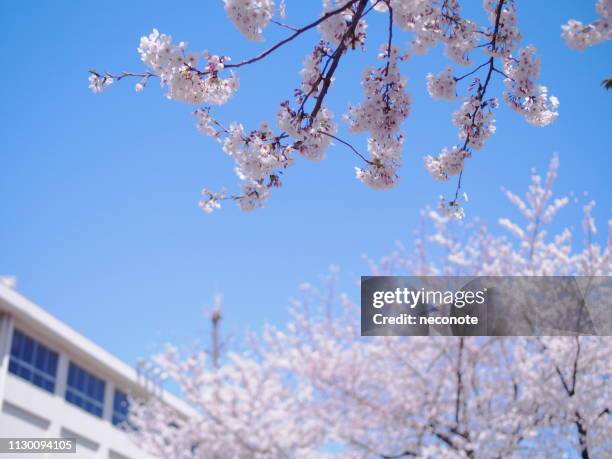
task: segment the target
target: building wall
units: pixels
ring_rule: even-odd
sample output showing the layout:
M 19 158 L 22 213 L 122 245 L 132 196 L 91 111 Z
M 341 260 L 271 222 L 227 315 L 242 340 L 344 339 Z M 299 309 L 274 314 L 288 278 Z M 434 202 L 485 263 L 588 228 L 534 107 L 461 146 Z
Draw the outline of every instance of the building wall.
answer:
M 113 395 L 116 384 L 123 391 L 129 393 L 133 391 L 123 382 L 119 385 L 109 377 L 95 359 L 88 361 L 80 354 L 67 347 L 60 348 L 40 339 L 33 324 L 20 323 L 7 314 L 0 312 L 0 437 L 47 438 L 77 438 L 77 458 L 142 459 L 148 458 L 129 438 L 125 432 L 111 423 Z M 10 359 L 10 345 L 15 327 L 59 353 L 58 367 L 56 375 L 55 392 L 51 393 L 8 371 L 8 363 Z M 72 361 L 106 381 L 103 414 L 100 418 L 64 400 L 68 361 Z M 75 454 L 49 454 L 36 456 L 57 459 L 63 457 L 75 459 Z

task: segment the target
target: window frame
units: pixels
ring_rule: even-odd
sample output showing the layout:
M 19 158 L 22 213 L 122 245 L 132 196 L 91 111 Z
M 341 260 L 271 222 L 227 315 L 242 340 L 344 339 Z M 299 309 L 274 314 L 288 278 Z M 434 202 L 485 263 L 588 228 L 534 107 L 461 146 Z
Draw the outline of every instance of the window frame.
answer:
M 14 327 L 12 335 L 9 356 L 8 372 L 24 380 L 49 393 L 55 393 L 58 377 L 59 353 L 19 328 Z M 29 352 L 30 354 L 30 360 L 26 354 L 26 344 L 28 339 L 32 342 L 32 347 Z M 40 355 L 44 353 L 44 358 L 43 369 L 38 366 Z M 20 344 L 15 345 L 18 339 Z M 25 377 L 24 371 L 29 374 Z M 18 348 L 15 353 L 16 346 Z
M 106 392 L 106 381 L 70 359 L 66 376 L 66 385 L 64 397 L 65 401 L 99 418 L 103 418 Z M 93 383 L 95 392 L 101 389 L 101 398 L 97 399 L 95 394 L 91 394 L 88 390 Z
M 128 397 L 128 393 L 115 386 L 113 393 L 113 401 L 111 417 L 111 423 L 116 427 L 121 429 L 126 427 L 129 423 L 128 419 L 129 409 L 129 402 Z M 124 399 L 118 402 L 121 403 L 125 403 L 125 412 L 120 410 L 124 407 L 117 406 L 117 399 L 120 397 Z

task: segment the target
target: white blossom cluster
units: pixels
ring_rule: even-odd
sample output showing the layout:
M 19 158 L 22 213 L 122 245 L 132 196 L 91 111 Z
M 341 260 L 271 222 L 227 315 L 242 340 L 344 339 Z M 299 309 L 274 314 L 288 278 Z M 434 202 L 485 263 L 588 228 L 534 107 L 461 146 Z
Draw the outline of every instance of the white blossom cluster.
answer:
M 485 9 L 489 14 L 489 19 L 492 25 L 493 30 L 489 30 L 489 35 L 492 36 L 495 28 L 495 24 L 497 24 L 497 33 L 495 35 L 495 46 L 490 46 L 485 49 L 491 55 L 497 57 L 506 57 L 515 49 L 521 39 L 521 34 L 518 28 L 518 23 L 516 9 L 513 1 L 507 1 L 502 6 L 498 24 L 497 21 L 497 10 L 499 6 L 499 2 L 495 0 L 484 0 L 484 5 Z
M 327 55 L 331 52 L 329 48 L 325 46 L 316 46 L 313 52 L 308 54 L 304 59 L 302 67 L 299 73 L 301 77 L 301 93 L 304 98 L 306 94 L 314 97 L 318 96 L 321 88 L 323 75 L 322 72 L 321 64 L 326 55 Z
M 267 124 L 262 124 L 260 128 L 250 133 L 245 133 L 243 126 L 237 123 L 232 123 L 229 128 L 229 133 L 223 141 L 223 151 L 233 158 L 236 163 L 236 174 L 242 180 L 254 183 L 260 183 L 266 178 L 272 175 L 274 171 L 289 166 L 292 162 L 289 148 L 285 151 L 275 147 L 276 138 Z
M 345 118 L 352 132 L 369 132 L 368 148 L 371 158 L 369 166 L 365 169 L 357 167 L 356 172 L 358 179 L 375 189 L 382 189 L 392 187 L 397 181 L 397 171 L 400 165 L 403 136 L 400 132 L 403 121 L 409 116 L 411 99 L 405 90 L 407 82 L 405 77 L 400 74 L 398 63 L 400 56 L 399 50 L 393 46 L 389 51 L 386 44 L 379 57 L 386 60 L 386 64 L 376 69 L 365 69 L 362 79 L 362 86 L 364 91 L 365 99 L 359 106 L 350 106 Z
M 190 104 L 213 104 L 220 105 L 226 103 L 236 91 L 239 85 L 238 79 L 234 74 L 225 79 L 219 77 L 219 72 L 224 68 L 224 64 L 230 58 L 204 53 L 200 55 L 206 60 L 204 70 L 197 70 L 199 56 L 195 54 L 185 55 L 186 43 L 181 41 L 178 45 L 172 44 L 172 38 L 155 30 L 147 37 L 142 37 L 138 51 L 143 62 L 160 77 L 161 84 L 167 86 L 168 90 L 166 96 L 170 99 L 178 100 Z
M 330 145 L 332 138 L 329 136 L 336 132 L 337 128 L 333 120 L 333 115 L 326 107 L 322 107 L 315 119 L 304 124 L 300 113 L 291 109 L 288 104 L 282 103 L 277 116 L 278 126 L 296 141 L 293 146 L 301 155 L 310 160 L 317 161 L 324 159 L 326 148 Z
M 497 108 L 498 104 L 496 99 L 492 99 L 483 101 L 477 96 L 470 96 L 464 100 L 463 104 L 457 111 L 453 113 L 453 123 L 459 130 L 459 138 L 467 143 L 467 147 L 472 148 L 477 150 L 481 149 L 485 141 L 495 132 L 496 128 L 494 124 L 493 109 Z
M 441 72 L 437 76 L 430 73 L 427 76 L 427 90 L 431 97 L 435 99 L 439 99 L 454 100 L 456 97 L 456 88 L 457 82 L 453 74 L 451 66 L 448 66 Z
M 468 20 L 463 20 L 463 23 L 459 26 L 455 27 L 453 34 L 444 40 L 445 45 L 444 48 L 445 55 L 455 62 L 462 65 L 468 65 L 472 62 L 469 58 L 469 53 L 474 49 L 477 44 L 477 28 L 476 24 Z
M 464 160 L 471 155 L 468 151 L 460 149 L 455 146 L 450 149 L 446 148 L 443 148 L 442 152 L 436 157 L 429 155 L 424 158 L 426 168 L 432 177 L 436 180 L 443 181 L 448 180 L 449 176 L 457 175 L 463 170 Z
M 236 165 L 235 172 L 239 179 L 244 182 L 241 186 L 242 195 L 229 197 L 222 193 L 216 193 L 204 188 L 201 199 L 199 206 L 206 213 L 210 213 L 221 206 L 220 202 L 226 199 L 233 199 L 242 210 L 249 211 L 262 207 L 265 201 L 269 196 L 271 187 L 277 187 L 281 184 L 277 173 L 293 164 L 292 152 L 294 147 L 283 145 L 265 122 L 258 129 L 248 133 L 240 123 L 233 123 L 226 129 L 211 116 L 209 109 L 198 109 L 194 113 L 198 120 L 197 129 L 205 135 L 214 138 L 222 144 L 224 153 L 232 157 Z
M 452 220 L 463 220 L 465 217 L 465 211 L 458 199 L 448 200 L 442 196 L 440 196 L 438 205 L 438 209 L 443 217 L 448 218 Z
M 225 10 L 229 18 L 244 36 L 253 41 L 259 41 L 263 40 L 262 33 L 263 29 L 268 25 L 274 14 L 275 5 L 273 0 L 224 0 L 225 6 Z
M 398 179 L 397 170 L 400 164 L 400 160 L 401 150 L 404 138 L 401 134 L 397 136 L 389 136 L 382 142 L 374 138 L 368 138 L 368 149 L 371 159 L 371 163 L 366 169 L 356 167 L 356 176 L 360 181 L 374 189 L 386 189 L 392 187 L 396 184 Z
M 505 73 L 509 76 L 503 81 L 508 89 L 504 94 L 504 99 L 513 110 L 525 117 L 527 122 L 536 126 L 546 126 L 553 122 L 558 116 L 559 100 L 554 96 L 549 96 L 545 86 L 535 84 L 531 79 L 539 77 L 540 69 L 540 62 L 534 47 L 530 45 L 520 50 L 517 58 L 510 58 L 505 60 Z
M 601 17 L 590 24 L 584 24 L 577 20 L 572 19 L 562 26 L 562 36 L 565 40 L 568 46 L 575 49 L 583 50 L 588 47 L 593 46 L 612 39 L 612 0 L 599 0 L 596 4 L 596 10 Z
M 438 1 L 426 0 L 390 0 L 390 5 L 393 11 L 394 22 L 403 30 L 414 33 L 415 37 L 412 42 L 412 50 L 417 53 L 424 53 L 438 43 L 443 43 L 445 48 L 445 54 L 455 62 L 465 65 L 470 63 L 468 54 L 477 44 L 477 24 L 460 16 L 461 9 L 458 0 L 445 1 L 441 5 Z M 379 11 L 388 11 L 387 7 L 380 7 Z
M 236 202 L 239 208 L 244 211 L 251 211 L 262 207 L 269 196 L 270 192 L 270 187 L 262 183 L 254 182 L 249 182 L 241 185 L 242 194 L 235 199 Z
M 347 9 L 342 12 L 329 18 L 318 26 L 318 30 L 325 41 L 337 46 L 341 43 L 353 19 L 354 14 L 351 9 Z M 352 48 L 365 45 L 367 24 L 364 20 L 359 20 L 356 27 L 354 36 L 345 37 L 345 40 Z M 323 15 L 339 8 L 345 2 L 342 0 L 322 0 L 323 6 Z
M 210 108 L 200 108 L 202 109 L 197 109 L 194 113 L 198 120 L 197 127 L 198 131 L 207 136 L 218 139 L 220 137 L 220 133 L 218 131 L 215 127 L 215 122 L 214 118 L 210 114 Z
M 250 337 L 243 351 L 227 354 L 218 367 L 211 364 L 210 351 L 194 350 L 181 353 L 171 345 L 153 361 L 177 384 L 193 409 L 193 416 L 180 416 L 158 399 L 132 400 L 129 419 L 135 441 L 156 457 L 187 459 L 235 458 L 240 459 L 349 459 L 419 457 L 452 459 L 609 457 L 612 426 L 610 419 L 612 343 L 610 336 L 488 337 L 464 337 L 448 336 L 360 338 L 360 308 L 345 294 L 338 295 L 337 269 L 333 268 L 322 289 L 304 283 L 299 299 L 292 302 L 292 320 L 284 327 L 266 326 L 261 336 Z M 585 245 L 578 247 L 568 229 L 549 236 L 549 224 L 568 201 L 552 194 L 559 159 L 554 158 L 545 178 L 534 174 L 526 197 L 506 193 L 525 220 L 524 224 L 499 219 L 511 237 L 499 236 L 480 221 L 455 223 L 446 215 L 434 210 L 424 211 L 424 234 L 416 240 L 414 253 L 401 245 L 379 261 L 368 260 L 371 275 L 420 276 L 435 285 L 440 276 L 577 276 L 610 276 L 612 272 L 612 237 L 600 245 L 594 237 L 596 231 L 590 202 L 584 208 Z M 609 303 L 610 292 L 593 277 L 583 277 L 591 286 L 601 288 Z M 610 312 L 588 308 L 596 327 L 598 315 Z M 520 302 L 520 290 L 514 296 Z
M 345 118 L 352 132 L 370 132 L 372 137 L 382 139 L 400 129 L 402 123 L 410 113 L 411 98 L 405 91 L 407 80 L 400 73 L 398 67 L 398 56 L 400 51 L 396 48 L 392 48 L 388 64 L 376 69 L 368 68 L 363 72 L 362 83 L 365 99 L 359 106 L 350 106 Z M 387 56 L 385 52 L 382 56 Z
M 109 86 L 114 82 L 113 78 L 109 76 L 102 76 L 95 73 L 90 73 L 89 79 L 89 89 L 94 93 L 101 93 Z
M 198 204 L 201 210 L 208 214 L 221 207 L 221 203 L 220 202 L 226 198 L 225 194 L 220 192 L 214 192 L 205 188 L 202 191 L 202 198 Z
M 535 57 L 535 48 L 531 45 L 519 51 L 518 59 L 511 55 L 522 38 L 518 25 L 515 5 L 513 1 L 484 0 L 484 7 L 489 16 L 490 26 L 482 32 L 488 40 L 483 44 L 485 52 L 491 58 L 473 71 L 459 78 L 454 76 L 450 65 L 437 75 L 427 74 L 427 90 L 432 98 L 451 100 L 457 97 L 457 82 L 484 68 L 488 70 L 484 82 L 479 77 L 475 78 L 468 89 L 476 94 L 465 97 L 462 105 L 453 115 L 453 124 L 459 128 L 459 137 L 464 145 L 446 148 L 436 157 L 429 155 L 424 158 L 426 169 L 436 180 L 446 180 L 449 176 L 459 174 L 463 169 L 463 161 L 469 156 L 472 149 L 479 150 L 496 129 L 493 110 L 498 106 L 497 98 L 484 98 L 493 73 L 502 74 L 506 77 L 504 81 L 507 89 L 504 93 L 504 99 L 509 106 L 524 117 L 528 123 L 538 126 L 545 126 L 557 119 L 558 98 L 548 95 L 547 87 L 536 84 L 533 80 L 539 76 L 540 66 L 539 59 Z M 462 219 L 464 212 L 457 199 L 451 200 L 441 199 L 440 208 L 449 215 Z M 451 10 L 445 12 L 445 18 L 454 16 L 453 9 L 458 10 L 458 2 L 450 2 Z M 494 65 L 498 57 L 504 64 L 504 73 Z M 466 48 L 465 55 L 478 44 L 477 40 L 472 43 L 472 49 Z
M 131 405 L 130 421 L 134 428 L 132 435 L 136 442 L 156 457 L 179 459 L 209 459 L 224 458 L 247 459 L 277 459 L 285 457 L 310 458 L 306 454 L 312 444 L 321 442 L 325 432 L 319 422 L 308 412 L 301 409 L 312 401 L 312 391 L 308 385 L 292 387 L 287 385 L 277 367 L 237 353 L 229 354 L 227 364 L 217 369 L 211 369 L 207 352 L 192 352 L 185 356 L 180 355 L 178 349 L 169 345 L 165 351 L 155 357 L 154 363 L 180 385 L 186 398 L 194 408 L 194 416 L 187 419 L 170 409 L 160 400 L 133 400 Z

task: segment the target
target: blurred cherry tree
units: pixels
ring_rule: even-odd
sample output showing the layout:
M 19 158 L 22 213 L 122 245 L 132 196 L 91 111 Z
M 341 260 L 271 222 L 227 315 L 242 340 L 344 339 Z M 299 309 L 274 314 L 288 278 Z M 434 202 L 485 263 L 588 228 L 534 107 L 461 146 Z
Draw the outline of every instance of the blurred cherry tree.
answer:
M 218 366 L 213 352 L 187 350 L 182 352 L 172 345 L 153 360 L 178 386 L 199 415 L 186 420 L 157 400 L 133 400 L 130 417 L 135 441 L 160 457 L 185 458 L 411 458 L 603 458 L 612 456 L 612 341 L 609 336 L 553 337 L 360 337 L 359 308 L 344 294 L 337 294 L 337 269 L 332 269 L 322 288 L 304 284 L 301 297 L 292 304 L 292 321 L 284 328 L 268 326 L 260 336 L 250 338 L 242 351 L 227 353 Z M 612 221 L 608 223 L 608 240 L 603 246 L 596 242 L 597 227 L 591 215 L 594 201 L 583 206 L 584 245 L 575 251 L 569 228 L 551 236 L 547 232 L 554 218 L 571 200 L 552 196 L 559 160 L 554 156 L 545 177 L 535 174 L 524 197 L 505 191 L 525 221 L 518 223 L 504 217 L 498 221 L 510 236 L 494 235 L 482 222 L 455 222 L 433 210 L 423 212 L 433 229 L 416 238 L 414 253 L 401 246 L 380 261 L 368 260 L 372 275 L 547 275 L 609 276 L 612 271 Z

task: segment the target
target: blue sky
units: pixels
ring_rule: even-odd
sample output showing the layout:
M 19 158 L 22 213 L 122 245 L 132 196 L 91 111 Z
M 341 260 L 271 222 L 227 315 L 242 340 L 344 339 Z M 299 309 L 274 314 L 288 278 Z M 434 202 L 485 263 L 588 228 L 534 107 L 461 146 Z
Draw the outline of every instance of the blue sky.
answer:
M 140 36 L 156 28 L 190 44 L 190 49 L 229 54 L 237 60 L 254 54 L 285 33 L 270 27 L 266 44 L 247 42 L 224 16 L 221 1 L 168 3 L 153 1 L 46 1 L 0 2 L 0 28 L 5 31 L 0 46 L 5 62 L 0 88 L 2 99 L 0 197 L 0 273 L 17 275 L 21 291 L 54 314 L 128 362 L 149 354 L 165 341 L 188 342 L 207 332 L 202 310 L 216 292 L 224 293 L 227 330 L 239 336 L 245 328 L 257 329 L 266 321 L 283 322 L 289 297 L 297 294 L 300 282 L 317 282 L 331 263 L 340 265 L 346 280 L 367 273 L 361 255 L 382 256 L 398 239 L 410 245 L 412 231 L 418 224 L 418 209 L 435 204 L 440 194 L 450 194 L 454 185 L 433 182 L 422 166 L 422 156 L 458 142 L 450 116 L 458 104 L 430 100 L 425 89 L 425 73 L 441 71 L 446 64 L 439 47 L 426 56 L 416 56 L 403 66 L 414 101 L 412 115 L 405 124 L 406 140 L 401 185 L 390 191 L 376 193 L 354 179 L 355 156 L 341 146 L 331 149 L 324 163 L 297 162 L 264 209 L 247 215 L 231 205 L 208 217 L 197 208 L 200 188 L 236 187 L 232 163 L 213 142 L 197 133 L 191 107 L 165 99 L 153 81 L 143 94 L 135 94 L 132 81 L 115 85 L 105 95 L 93 95 L 87 88 L 87 69 L 118 71 L 143 69 L 136 51 Z M 587 191 L 599 202 L 594 214 L 602 225 L 610 216 L 610 173 L 612 92 L 605 93 L 598 83 L 611 72 L 612 43 L 578 52 L 567 49 L 560 37 L 560 26 L 570 18 L 594 20 L 593 1 L 517 1 L 524 43 L 534 43 L 542 55 L 542 81 L 561 102 L 559 120 L 548 128 L 534 128 L 502 105 L 496 116 L 498 131 L 467 165 L 464 186 L 471 199 L 466 211 L 494 225 L 499 216 L 518 217 L 500 193 L 500 186 L 523 192 L 533 165 L 543 171 L 553 151 L 561 155 L 559 193 Z M 316 36 L 311 33 L 262 63 L 240 70 L 241 88 L 233 100 L 216 112 L 223 121 L 240 120 L 250 127 L 273 118 L 280 100 L 291 97 L 303 56 L 312 48 Z M 355 52 L 344 61 L 328 105 L 339 116 L 350 102 L 360 102 L 359 76 L 364 65 L 374 63 L 373 54 L 384 39 L 384 25 L 374 19 L 367 53 Z M 299 25 L 318 15 L 320 1 L 288 2 L 289 22 Z M 577 211 L 563 210 L 558 225 L 578 224 Z M 473 1 L 476 18 L 482 19 L 479 1 Z M 356 296 L 352 282 L 345 283 L 350 293 Z M 356 145 L 365 151 L 363 139 L 356 139 Z M 491 87 L 499 95 L 499 79 Z

